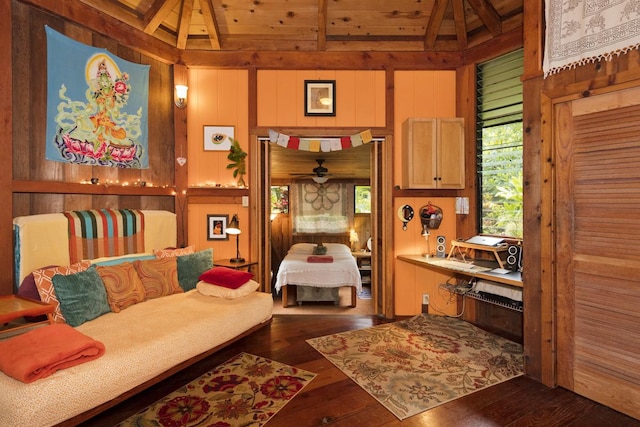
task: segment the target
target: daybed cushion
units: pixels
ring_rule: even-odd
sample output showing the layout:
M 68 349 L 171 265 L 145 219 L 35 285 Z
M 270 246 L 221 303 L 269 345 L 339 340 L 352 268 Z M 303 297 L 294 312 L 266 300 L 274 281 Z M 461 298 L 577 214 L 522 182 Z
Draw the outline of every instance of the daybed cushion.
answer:
M 187 291 L 195 288 L 199 280 L 199 276 L 206 271 L 210 270 L 213 266 L 213 250 L 210 248 L 196 252 L 192 254 L 177 256 L 178 281 L 183 290 Z
M 59 301 L 56 295 L 52 280 L 53 276 L 58 275 L 65 275 L 74 274 L 87 269 L 91 264 L 87 261 L 82 261 L 75 264 L 34 270 L 33 273 L 35 282 L 42 302 L 53 304 L 55 307 L 53 315 L 52 315 L 54 323 L 65 323 L 64 317 L 60 309 Z
M 207 271 L 200 275 L 199 280 L 215 285 L 231 289 L 235 289 L 246 283 L 246 282 L 255 276 L 251 273 L 246 271 L 242 271 L 220 266 L 219 267 L 215 267 Z
M 232 339 L 247 330 L 270 319 L 273 306 L 272 294 L 255 292 L 241 299 L 229 300 L 207 297 L 193 290 L 188 292 L 150 300 L 134 305 L 119 313 L 108 313 L 76 328 L 77 330 L 104 344 L 106 348 L 105 354 L 97 360 L 60 371 L 49 377 L 27 385 L 0 373 L 0 425 L 37 427 L 53 425 L 84 412 L 112 399 L 184 361 Z
M 65 318 L 67 324 L 74 327 L 80 325 L 85 322 L 96 318 L 111 311 L 107 299 L 107 294 L 101 278 L 93 265 L 86 270 L 70 275 L 55 275 L 52 279 L 56 294 L 60 304 L 60 308 Z
M 107 293 L 107 300 L 112 312 L 117 313 L 132 305 L 145 301 L 146 297 L 145 289 L 141 280 L 132 263 L 127 262 L 117 265 L 106 265 L 108 266 L 97 265 L 96 269 L 102 280 Z
M 191 254 L 195 252 L 195 245 L 191 245 L 193 246 L 188 246 L 184 248 L 174 248 L 158 249 L 154 250 L 154 255 L 159 258 L 172 257 L 183 255 Z
M 182 288 L 179 286 L 177 270 L 177 265 L 175 257 L 168 257 L 166 258 L 160 258 L 152 260 L 136 261 L 133 264 L 144 286 L 146 299 L 151 299 L 178 293 L 183 292 Z
M 259 284 L 253 280 L 249 280 L 237 288 L 233 289 L 212 284 L 202 281 L 198 282 L 197 289 L 201 294 L 208 296 L 226 299 L 237 299 L 249 295 L 258 289 Z

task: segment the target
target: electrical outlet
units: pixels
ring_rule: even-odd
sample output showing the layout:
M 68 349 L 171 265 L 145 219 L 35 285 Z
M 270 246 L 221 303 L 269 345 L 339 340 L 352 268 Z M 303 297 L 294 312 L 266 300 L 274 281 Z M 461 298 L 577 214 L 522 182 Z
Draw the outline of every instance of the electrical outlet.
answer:
M 427 293 L 423 293 L 422 296 L 422 304 L 425 305 L 429 305 L 429 294 Z

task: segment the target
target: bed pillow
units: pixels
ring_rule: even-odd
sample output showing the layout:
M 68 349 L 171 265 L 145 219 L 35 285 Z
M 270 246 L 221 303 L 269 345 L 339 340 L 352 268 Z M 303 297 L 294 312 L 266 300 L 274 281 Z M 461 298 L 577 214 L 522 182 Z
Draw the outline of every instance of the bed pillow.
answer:
M 199 275 L 199 280 L 211 284 L 231 289 L 237 289 L 255 276 L 252 273 L 245 271 L 241 271 L 226 267 L 215 267 Z
M 178 256 L 176 260 L 177 262 L 178 278 L 179 284 L 185 292 L 194 289 L 199 280 L 200 275 L 209 270 L 213 267 L 213 249 L 209 248 L 192 254 Z
M 18 296 L 38 301 L 42 301 L 36 285 L 33 273 L 31 273 L 25 276 L 20 285 L 17 292 Z M 39 322 L 47 320 L 46 314 L 41 316 L 24 316 L 24 319 L 28 322 Z M 49 268 L 56 266 L 52 265 L 43 268 Z
M 144 286 L 146 300 L 183 292 L 178 281 L 177 266 L 176 257 L 167 257 L 150 260 L 134 261 L 134 267 Z
M 202 294 L 208 296 L 216 297 L 224 299 L 234 299 L 243 297 L 252 293 L 258 289 L 259 285 L 255 280 L 249 280 L 236 289 L 232 289 L 215 285 L 202 281 L 198 282 L 196 286 L 197 290 Z
M 126 308 L 146 300 L 146 295 L 144 286 L 136 270 L 131 262 L 127 262 L 116 265 L 96 265 L 95 267 L 104 284 L 107 295 L 107 299 L 109 306 L 115 314 Z
M 293 245 L 292 245 L 288 252 L 288 253 L 293 254 L 312 255 L 313 251 L 313 250 L 316 246 L 316 244 L 310 243 L 298 243 Z
M 102 280 L 97 272 L 95 267 L 91 266 L 85 270 L 74 274 L 66 275 L 57 274 L 53 276 L 52 280 L 55 291 L 59 301 L 61 311 L 68 325 L 75 327 L 111 311 L 107 301 L 107 294 Z
M 324 245 L 327 249 L 326 254 L 329 255 L 351 255 L 351 249 L 347 245 L 338 243 L 324 243 Z
M 174 257 L 178 256 L 191 254 L 195 252 L 195 245 L 191 245 L 183 248 L 167 248 L 159 250 L 153 250 L 154 254 L 157 258 Z
M 312 255 L 323 255 L 327 254 L 327 250 L 328 248 L 322 244 L 319 244 L 313 248 Z
M 57 298 L 53 284 L 52 279 L 56 274 L 65 275 L 74 274 L 85 270 L 91 265 L 89 261 L 81 261 L 81 262 L 66 266 L 61 266 L 38 269 L 33 271 L 34 279 L 41 301 L 55 306 L 52 316 L 54 323 L 65 323 L 65 319 L 60 309 L 58 298 Z

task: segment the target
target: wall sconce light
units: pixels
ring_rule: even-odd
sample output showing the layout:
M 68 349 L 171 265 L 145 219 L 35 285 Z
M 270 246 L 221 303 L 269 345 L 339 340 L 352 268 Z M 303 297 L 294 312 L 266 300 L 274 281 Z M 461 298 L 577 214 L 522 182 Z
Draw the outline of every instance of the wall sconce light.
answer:
M 230 262 L 235 263 L 244 263 L 245 259 L 240 256 L 239 247 L 239 235 L 241 234 L 241 230 L 239 228 L 239 222 L 238 215 L 234 214 L 229 224 L 226 229 L 226 232 L 231 235 L 236 235 L 236 257 L 230 259 Z
M 182 108 L 181 109 L 186 107 L 186 100 L 187 96 L 188 86 L 184 85 L 177 85 L 175 86 L 176 96 L 175 104 L 178 108 Z

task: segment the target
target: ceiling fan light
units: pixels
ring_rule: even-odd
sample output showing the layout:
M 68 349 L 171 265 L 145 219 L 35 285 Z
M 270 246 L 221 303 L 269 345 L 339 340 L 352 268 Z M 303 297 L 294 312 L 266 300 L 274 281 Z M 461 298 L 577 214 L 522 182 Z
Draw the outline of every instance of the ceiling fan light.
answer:
M 313 179 L 313 181 L 319 184 L 322 184 L 327 182 L 328 181 L 328 177 L 324 176 L 315 176 L 311 178 Z

